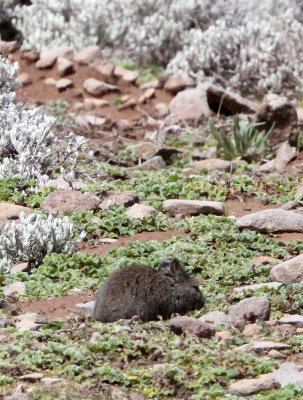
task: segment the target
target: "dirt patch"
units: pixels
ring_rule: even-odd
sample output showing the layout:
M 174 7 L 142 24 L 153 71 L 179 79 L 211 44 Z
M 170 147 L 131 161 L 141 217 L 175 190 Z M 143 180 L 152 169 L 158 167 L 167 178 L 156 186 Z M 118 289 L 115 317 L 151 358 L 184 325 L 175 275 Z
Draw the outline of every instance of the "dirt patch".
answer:
M 261 211 L 268 209 L 272 209 L 280 207 L 278 205 L 272 204 L 264 205 L 259 202 L 256 197 L 251 197 L 243 200 L 235 199 L 231 200 L 227 200 L 224 204 L 225 204 L 226 211 L 226 215 L 230 215 L 234 214 L 238 217 L 241 217 L 245 215 Z
M 299 240 L 303 241 L 303 233 L 293 232 L 283 232 L 285 233 L 280 233 L 275 235 L 274 238 L 275 241 L 290 242 Z
M 58 320 L 63 320 L 73 313 L 76 309 L 75 305 L 79 303 L 83 303 L 94 300 L 94 295 L 67 295 L 64 296 L 42 300 L 20 303 L 19 306 L 20 312 L 25 313 L 33 312 L 38 314 L 44 319 L 49 321 Z
M 96 247 L 91 247 L 87 242 L 83 242 L 79 245 L 79 249 L 84 252 L 89 253 L 95 253 L 105 257 L 108 250 L 115 247 L 115 248 L 124 247 L 128 247 L 129 243 L 136 241 L 143 242 L 147 241 L 154 240 L 161 242 L 172 238 L 178 236 L 185 237 L 189 235 L 184 232 L 180 231 L 167 231 L 165 232 L 144 232 L 136 234 L 131 237 L 127 236 L 119 238 L 115 243 L 103 243 Z

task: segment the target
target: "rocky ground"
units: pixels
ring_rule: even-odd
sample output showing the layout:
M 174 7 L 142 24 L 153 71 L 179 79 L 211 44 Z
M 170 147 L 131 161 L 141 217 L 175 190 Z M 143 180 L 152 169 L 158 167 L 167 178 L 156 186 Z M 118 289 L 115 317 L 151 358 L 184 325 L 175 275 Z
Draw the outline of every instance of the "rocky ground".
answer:
M 60 122 L 59 134 L 71 130 L 88 137 L 87 149 L 83 154 L 83 167 L 87 173 L 70 187 L 59 177 L 38 193 L 26 195 L 15 190 L 13 182 L 0 184 L 0 223 L 17 220 L 20 211 L 68 214 L 79 232 L 84 229 L 88 238 L 79 245 L 79 252 L 73 255 L 52 254 L 36 270 L 26 263 L 15 266 L 10 275 L 4 278 L 0 334 L 0 382 L 4 399 L 193 399 L 303 399 L 303 351 L 302 346 L 303 324 L 303 254 L 303 185 L 302 181 L 303 155 L 296 150 L 292 133 L 300 131 L 301 110 L 284 99 L 271 98 L 260 104 L 213 86 L 193 87 L 189 78 L 157 76 L 160 71 L 127 69 L 125 63 L 115 64 L 104 60 L 98 48 L 91 47 L 74 56 L 69 48 L 54 49 L 41 55 L 33 51 L 6 50 L 10 59 L 20 63 L 19 76 L 22 86 L 16 94 L 25 107 L 43 106 L 47 112 L 57 115 Z M 103 280 L 118 268 L 134 263 L 146 263 L 154 267 L 167 256 L 177 257 L 184 261 L 189 273 L 196 277 L 206 298 L 204 309 L 166 321 L 143 323 L 135 319 L 108 324 L 93 321 L 90 312 L 96 289 Z M 223 126 L 227 115 L 245 114 L 277 124 L 271 140 L 277 149 L 276 157 L 261 163 L 249 163 L 242 160 L 227 161 L 220 158 L 205 119 L 215 113 L 221 114 Z M 291 144 L 282 143 L 287 133 Z M 180 122 L 169 116 L 172 111 Z

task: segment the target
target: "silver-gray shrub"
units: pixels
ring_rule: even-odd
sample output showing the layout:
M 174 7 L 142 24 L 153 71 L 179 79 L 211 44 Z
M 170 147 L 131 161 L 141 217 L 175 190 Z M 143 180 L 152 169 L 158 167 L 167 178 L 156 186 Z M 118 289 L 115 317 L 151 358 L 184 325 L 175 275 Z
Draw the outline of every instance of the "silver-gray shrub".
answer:
M 78 239 L 75 239 L 74 227 L 67 217 L 60 218 L 56 218 L 51 215 L 47 217 L 38 214 L 34 214 L 27 216 L 23 213 L 20 213 L 20 221 L 7 224 L 3 227 L 0 226 L 0 274 L 8 273 L 13 265 L 22 262 L 29 261 L 34 265 L 39 265 L 42 261 L 44 257 L 53 253 L 73 253 L 76 249 L 77 243 L 83 239 L 85 235 L 83 232 Z

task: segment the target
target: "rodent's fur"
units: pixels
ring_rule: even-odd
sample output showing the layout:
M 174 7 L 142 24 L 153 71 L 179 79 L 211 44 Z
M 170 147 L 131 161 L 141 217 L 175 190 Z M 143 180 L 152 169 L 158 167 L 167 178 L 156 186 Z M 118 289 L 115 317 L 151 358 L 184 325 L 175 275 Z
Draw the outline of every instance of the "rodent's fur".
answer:
M 97 293 L 93 315 L 95 319 L 104 322 L 112 322 L 122 319 L 129 319 L 136 315 L 143 321 L 157 320 L 160 316 L 164 319 L 169 319 L 173 313 L 177 313 L 182 315 L 190 311 L 202 308 L 205 302 L 196 280 L 190 277 L 186 272 L 183 263 L 177 259 L 169 258 L 160 263 L 157 271 L 146 265 L 135 265 L 123 268 L 110 276 L 101 286 Z

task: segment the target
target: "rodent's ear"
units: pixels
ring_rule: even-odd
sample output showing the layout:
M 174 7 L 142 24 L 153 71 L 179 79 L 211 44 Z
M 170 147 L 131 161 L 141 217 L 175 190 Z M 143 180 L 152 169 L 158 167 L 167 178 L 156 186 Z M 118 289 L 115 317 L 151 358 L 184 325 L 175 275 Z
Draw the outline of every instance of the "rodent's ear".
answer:
M 169 276 L 177 277 L 178 274 L 181 270 L 183 273 L 184 269 L 184 264 L 179 260 L 175 258 L 169 258 L 164 260 L 159 264 L 158 269 L 159 270 L 160 270 L 166 274 L 171 275 Z

